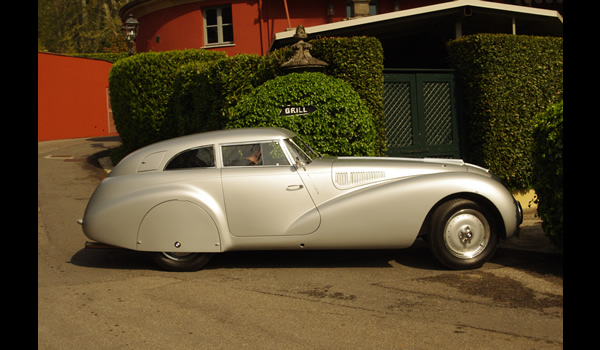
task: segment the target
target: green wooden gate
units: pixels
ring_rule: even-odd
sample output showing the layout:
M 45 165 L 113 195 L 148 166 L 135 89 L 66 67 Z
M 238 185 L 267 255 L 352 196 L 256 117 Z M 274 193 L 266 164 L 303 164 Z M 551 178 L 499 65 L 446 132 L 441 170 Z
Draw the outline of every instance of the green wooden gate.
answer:
M 423 71 L 416 72 L 392 70 L 385 70 L 384 75 L 384 105 L 386 133 L 388 146 L 387 155 L 398 157 L 416 157 L 461 158 L 459 143 L 458 120 L 454 88 L 454 75 L 452 71 L 447 70 L 431 72 Z

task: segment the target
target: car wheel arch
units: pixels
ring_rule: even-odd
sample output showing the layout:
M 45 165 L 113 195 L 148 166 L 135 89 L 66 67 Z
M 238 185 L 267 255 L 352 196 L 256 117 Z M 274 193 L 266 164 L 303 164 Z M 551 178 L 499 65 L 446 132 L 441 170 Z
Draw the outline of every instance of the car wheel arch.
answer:
M 461 192 L 449 195 L 441 199 L 430 209 L 421 226 L 418 236 L 423 237 L 427 236 L 430 232 L 433 215 L 438 208 L 448 202 L 455 199 L 461 199 L 470 200 L 482 206 L 491 216 L 491 224 L 495 225 L 495 227 L 499 235 L 500 239 L 506 239 L 506 229 L 504 226 L 501 214 L 497 207 L 486 197 L 476 193 L 466 192 Z
M 138 228 L 136 243 L 137 250 L 144 251 L 172 251 L 195 252 L 221 252 L 221 240 L 219 228 L 210 212 L 196 203 L 188 200 L 173 199 L 163 201 L 150 208 L 142 219 Z

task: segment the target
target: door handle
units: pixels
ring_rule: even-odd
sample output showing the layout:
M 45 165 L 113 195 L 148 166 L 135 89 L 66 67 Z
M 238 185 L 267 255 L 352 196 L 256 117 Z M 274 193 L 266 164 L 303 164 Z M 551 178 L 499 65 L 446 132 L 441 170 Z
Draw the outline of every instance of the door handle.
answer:
M 294 191 L 299 190 L 304 188 L 304 186 L 302 185 L 289 185 L 288 187 L 287 185 L 287 190 L 290 191 Z

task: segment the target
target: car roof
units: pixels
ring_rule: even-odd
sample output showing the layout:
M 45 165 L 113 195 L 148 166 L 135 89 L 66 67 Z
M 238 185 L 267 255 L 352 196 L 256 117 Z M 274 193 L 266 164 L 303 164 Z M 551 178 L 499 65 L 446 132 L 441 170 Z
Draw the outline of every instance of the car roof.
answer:
M 258 141 L 282 139 L 290 138 L 296 136 L 296 134 L 284 128 L 270 127 L 262 127 L 258 128 L 244 128 L 220 130 L 188 135 L 158 142 L 139 149 L 131 153 L 118 164 L 113 171 L 114 175 L 128 173 L 135 173 L 139 165 L 145 157 L 153 153 L 166 151 L 165 157 L 169 158 L 180 152 L 191 148 L 209 145 L 227 143 L 237 143 Z
M 257 141 L 264 140 L 288 138 L 296 136 L 293 132 L 283 128 L 269 127 L 263 127 L 259 128 L 244 128 L 220 130 L 206 132 L 188 135 L 166 140 L 147 146 L 139 150 L 155 151 L 159 149 L 179 148 L 184 149 L 191 147 L 212 144 L 231 143 Z

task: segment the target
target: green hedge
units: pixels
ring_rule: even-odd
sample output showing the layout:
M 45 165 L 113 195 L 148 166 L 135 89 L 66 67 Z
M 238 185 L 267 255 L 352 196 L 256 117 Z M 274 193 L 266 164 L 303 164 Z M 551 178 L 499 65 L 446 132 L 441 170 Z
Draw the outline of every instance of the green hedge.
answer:
M 383 97 L 383 61 L 384 55 L 381 43 L 378 39 L 371 37 L 350 37 L 348 38 L 326 38 L 311 40 L 312 48 L 311 55 L 328 63 L 327 74 L 345 81 L 350 84 L 363 100 L 373 115 L 375 126 L 377 130 L 377 138 L 375 144 L 375 155 L 384 156 L 387 149 L 387 144 L 384 120 Z
M 563 38 L 538 37 L 496 34 L 478 34 L 463 37 L 448 43 L 449 60 L 452 67 L 457 69 L 465 101 L 464 114 L 467 124 L 467 160 L 490 169 L 500 177 L 510 189 L 530 189 L 532 182 L 532 163 L 531 150 L 533 139 L 533 129 L 536 122 L 535 115 L 550 105 L 562 99 L 563 83 Z
M 215 52 L 197 49 L 197 50 L 174 51 L 141 53 L 118 61 L 112 67 L 109 76 L 109 84 L 114 122 L 123 143 L 123 152 L 129 152 L 147 145 L 173 136 L 173 132 L 163 123 L 173 91 L 173 86 L 176 70 L 183 64 L 195 61 L 208 61 L 226 57 L 225 53 Z
M 370 113 L 366 104 L 348 83 L 324 74 L 308 73 L 293 73 L 270 80 L 256 89 L 239 102 L 232 110 L 233 119 L 228 123 L 227 128 L 270 126 L 284 127 L 297 133 L 317 151 L 329 155 L 360 155 L 371 156 L 375 155 L 376 130 Z M 317 109 L 307 114 L 287 116 L 280 115 L 285 106 L 290 107 L 313 107 Z
M 534 140 L 533 157 L 533 187 L 537 195 L 535 202 L 538 206 L 537 212 L 542 220 L 542 226 L 546 234 L 560 251 L 563 246 L 563 102 L 561 101 L 540 114 L 538 123 L 535 127 L 533 136 Z
M 233 57 L 209 62 L 196 62 L 184 65 L 177 72 L 175 80 L 174 105 L 169 117 L 173 124 L 178 126 L 178 135 L 182 135 L 213 130 L 223 129 L 231 117 L 229 110 L 239 102 L 242 97 L 252 92 L 254 88 L 271 79 L 279 74 L 279 62 L 265 57 L 260 57 L 256 55 L 240 54 Z
M 193 63 L 183 67 L 178 71 L 175 84 L 175 95 L 173 99 L 177 101 L 169 117 L 172 125 L 179 125 L 179 135 L 211 130 L 220 129 L 227 125 L 233 116 L 231 110 L 240 100 L 254 89 L 269 80 L 287 74 L 278 67 L 293 56 L 293 48 L 285 47 L 261 57 L 253 55 L 240 54 L 233 57 L 204 64 Z M 356 38 L 328 38 L 309 41 L 312 45 L 311 54 L 315 57 L 328 62 L 327 74 L 345 81 L 356 90 L 371 112 L 378 133 L 375 142 L 375 155 L 384 155 L 386 148 L 385 131 L 383 127 L 383 51 L 380 43 L 376 38 L 358 37 Z
M 192 50 L 142 53 L 119 60 L 114 64 L 109 77 L 114 122 L 124 144 L 115 158 L 141 147 L 165 139 L 192 133 L 223 128 L 233 119 L 232 110 L 242 98 L 267 81 L 286 74 L 278 67 L 293 56 L 293 51 L 289 46 L 262 56 L 241 54 L 230 58 L 223 53 L 203 50 Z M 383 52 L 380 42 L 373 38 L 361 37 L 357 38 L 338 38 L 313 40 L 312 56 L 329 62 L 328 74 L 348 82 L 363 100 L 374 119 L 377 136 L 374 142 L 376 155 L 384 155 L 386 148 L 385 132 L 383 126 Z

